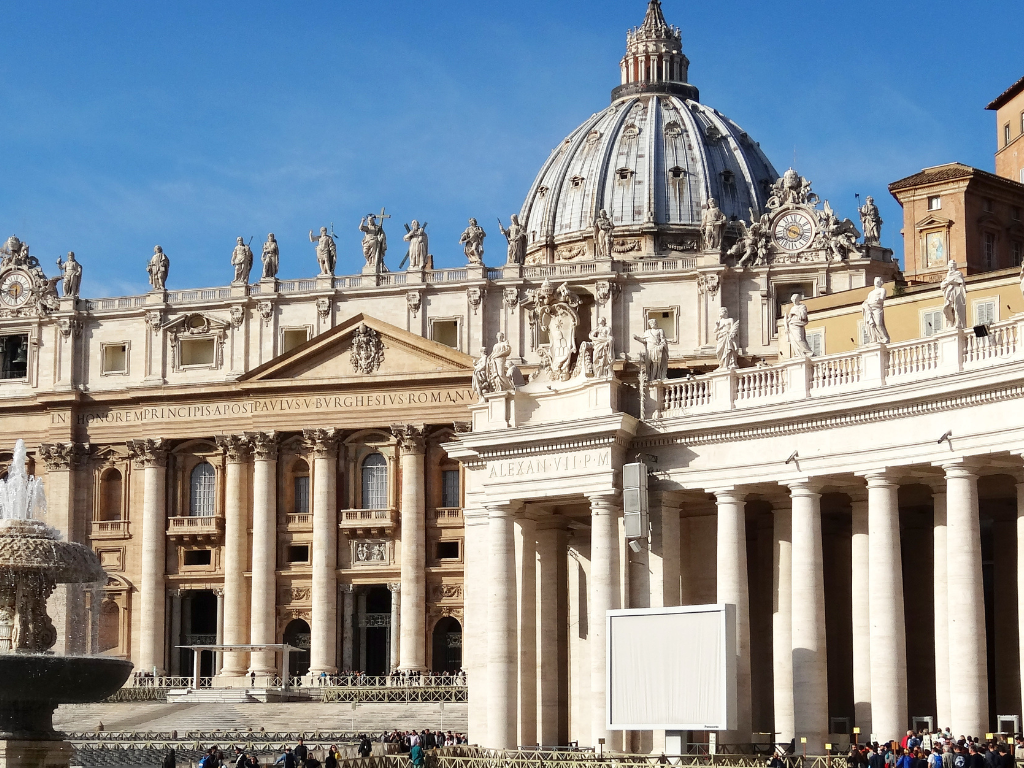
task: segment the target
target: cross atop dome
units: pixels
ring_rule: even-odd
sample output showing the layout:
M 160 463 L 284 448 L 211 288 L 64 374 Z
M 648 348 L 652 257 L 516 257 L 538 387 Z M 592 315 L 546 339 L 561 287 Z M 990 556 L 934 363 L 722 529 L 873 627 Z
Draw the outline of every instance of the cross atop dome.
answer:
M 689 59 L 682 53 L 681 30 L 668 24 L 663 14 L 660 0 L 650 0 L 643 23 L 627 32 L 627 51 L 620 63 L 621 85 L 612 91 L 612 100 L 641 93 L 667 93 L 698 101 L 698 90 L 687 82 Z

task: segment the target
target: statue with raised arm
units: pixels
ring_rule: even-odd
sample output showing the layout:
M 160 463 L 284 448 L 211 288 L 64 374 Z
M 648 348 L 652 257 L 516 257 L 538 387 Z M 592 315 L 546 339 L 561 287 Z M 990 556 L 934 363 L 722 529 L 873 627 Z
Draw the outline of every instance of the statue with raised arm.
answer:
M 476 218 L 470 218 L 468 227 L 462 234 L 459 241 L 464 247 L 464 251 L 470 265 L 483 265 L 483 260 L 485 231 L 478 224 Z
M 382 210 L 380 216 L 371 213 L 361 219 L 359 230 L 363 233 L 362 248 L 367 267 L 377 273 L 387 272 L 384 261 L 387 248 L 387 241 L 383 226 L 385 217 L 390 219 L 390 215 L 385 215 Z
M 333 235 L 328 233 L 327 227 L 321 227 L 319 236 L 314 236 L 312 230 L 309 231 L 309 238 L 311 242 L 316 244 L 316 255 L 318 263 L 320 267 L 320 276 L 333 276 L 335 268 L 337 251 Z
M 786 316 L 785 325 L 790 343 L 793 356 L 800 355 L 807 357 L 813 356 L 813 352 L 807 340 L 806 329 L 809 319 L 807 307 L 802 302 L 801 294 L 793 294 L 791 297 L 792 305 Z
M 154 291 L 161 291 L 166 290 L 166 281 L 169 270 L 169 258 L 163 251 L 162 247 L 158 245 L 154 247 L 154 253 L 147 265 L 147 272 L 149 276 L 149 281 Z
M 425 230 L 426 222 L 422 226 L 415 218 L 410 225 L 405 225 L 407 232 L 402 239 L 410 244 L 407 256 L 409 269 L 421 270 L 427 267 L 428 253 L 428 235 Z
M 590 333 L 590 339 L 592 346 L 594 377 L 608 377 L 612 375 L 612 368 L 614 351 L 613 346 L 613 338 L 605 317 L 600 317 L 597 328 Z
M 512 347 L 507 341 L 504 333 L 498 332 L 495 343 L 491 350 L 487 363 L 487 379 L 491 392 L 505 392 L 514 391 L 515 387 L 506 372 L 507 360 L 511 353 Z
M 719 317 L 715 324 L 716 353 L 719 363 L 719 370 L 729 370 L 738 368 L 738 344 L 739 324 L 733 319 L 728 316 L 728 310 L 725 306 L 719 309 Z
M 601 209 L 593 224 L 595 258 L 600 259 L 608 259 L 612 258 L 613 252 L 613 245 L 614 225 L 606 209 Z
M 704 250 L 711 251 L 721 251 L 723 233 L 728 219 L 718 206 L 715 198 L 710 198 L 704 207 L 702 215 L 701 228 Z
M 947 327 L 961 329 L 966 327 L 966 286 L 963 274 L 958 269 L 955 260 L 949 260 L 947 272 L 940 285 L 944 298 L 943 312 Z
M 269 233 L 266 241 L 263 246 L 261 258 L 262 262 L 262 279 L 268 279 L 275 278 L 279 268 L 279 246 L 275 238 L 274 233 Z
M 57 265 L 62 272 L 63 280 L 62 284 L 64 297 L 72 297 L 77 298 L 79 295 L 82 272 L 82 265 L 76 260 L 74 252 L 69 252 L 65 262 L 58 256 Z
M 858 209 L 862 224 L 864 245 L 880 246 L 880 233 L 883 222 L 880 216 L 880 212 L 876 205 L 872 196 L 867 196 L 865 205 Z
M 249 244 L 245 243 L 244 238 L 239 236 L 236 241 L 236 245 L 232 252 L 231 263 L 234 268 L 233 284 L 247 284 L 253 263 L 253 254 Z
M 644 344 L 646 351 L 645 362 L 646 379 L 648 383 L 666 379 L 668 358 L 667 342 L 664 332 L 654 319 L 649 319 L 643 336 L 634 335 L 634 339 Z
M 874 280 L 874 287 L 869 293 L 862 305 L 862 311 L 864 327 L 869 343 L 889 343 L 890 339 L 885 325 L 884 314 L 884 303 L 886 296 L 883 279 L 877 276 Z
M 509 226 L 506 230 L 499 219 L 499 229 L 508 241 L 507 259 L 506 263 L 509 265 L 520 265 L 524 263 L 525 259 L 527 243 L 527 237 L 525 229 L 520 223 L 517 214 L 512 214 Z

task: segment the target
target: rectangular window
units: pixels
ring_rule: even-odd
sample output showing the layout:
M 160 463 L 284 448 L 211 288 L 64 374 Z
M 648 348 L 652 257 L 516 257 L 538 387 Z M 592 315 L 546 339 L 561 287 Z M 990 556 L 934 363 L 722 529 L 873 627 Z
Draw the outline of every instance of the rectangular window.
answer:
M 212 550 L 208 549 L 199 549 L 197 550 L 187 550 L 183 552 L 183 564 L 186 566 L 208 566 L 212 564 Z
M 455 349 L 460 349 L 459 328 L 459 321 L 456 319 L 448 319 L 446 320 L 432 320 L 430 325 L 431 327 L 431 338 L 432 340 Z
M 1004 125 L 1003 139 L 1004 141 L 1004 146 L 1010 143 L 1010 124 L 1008 123 Z
M 123 374 L 127 373 L 128 353 L 128 346 L 126 342 L 119 344 L 106 344 L 102 345 L 102 374 Z
M 928 210 L 937 210 L 941 209 L 941 196 L 932 196 L 928 198 Z
M 995 300 L 978 301 L 974 304 L 975 326 L 986 325 L 990 325 L 998 320 L 997 313 L 997 306 Z
M 281 354 L 286 353 L 305 343 L 309 337 L 309 330 L 306 328 L 291 328 L 282 330 L 282 345 Z
M 309 476 L 300 476 L 294 478 L 294 514 L 307 514 L 309 511 Z
M 460 482 L 460 472 L 457 468 L 453 470 L 444 470 L 442 473 L 442 508 L 455 508 L 461 506 Z
M 825 354 L 824 334 L 823 330 L 812 331 L 807 333 L 807 340 L 812 352 L 812 356 L 821 356 Z
M 644 313 L 644 324 L 645 330 L 649 320 L 655 320 L 656 324 L 663 332 L 668 343 L 678 343 L 677 308 L 673 307 L 666 308 L 645 308 Z
M 288 563 L 309 563 L 309 551 L 310 549 L 308 545 L 288 545 L 286 553 Z
M 179 345 L 181 361 L 181 367 L 194 366 L 213 366 L 215 357 L 215 341 L 212 337 L 205 339 L 183 339 L 179 341 Z
M 924 311 L 921 316 L 922 320 L 922 337 L 929 337 L 941 331 L 944 326 L 944 319 L 942 309 Z
M 1012 209 L 1012 216 L 1015 221 L 1019 221 L 1021 218 L 1021 208 L 1015 205 Z
M 993 200 L 986 198 L 983 203 L 985 212 L 993 212 Z
M 1012 244 L 1012 250 L 1013 266 L 1021 266 L 1024 261 L 1024 244 L 1020 241 L 1014 241 Z
M 27 379 L 28 334 L 18 334 L 0 337 L 0 379 Z
M 995 263 L 996 239 L 995 233 L 987 232 L 983 236 L 983 256 L 986 269 L 994 269 Z
M 438 560 L 453 559 L 458 559 L 460 556 L 460 545 L 458 541 L 438 541 L 436 548 L 436 555 Z
M 924 266 L 927 268 L 933 268 L 943 266 L 947 263 L 946 255 L 945 232 L 929 232 L 925 234 L 923 246 L 924 248 Z

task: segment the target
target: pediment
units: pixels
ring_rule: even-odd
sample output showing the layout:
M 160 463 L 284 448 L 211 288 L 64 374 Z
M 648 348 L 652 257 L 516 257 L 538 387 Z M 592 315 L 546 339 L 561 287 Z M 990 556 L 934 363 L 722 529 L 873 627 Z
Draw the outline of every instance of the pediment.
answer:
M 474 362 L 471 357 L 445 345 L 419 336 L 361 312 L 337 326 L 311 339 L 304 344 L 258 367 L 239 379 L 251 382 L 289 379 L 310 380 L 356 379 L 376 376 L 405 377 L 438 373 L 458 373 L 471 374 Z M 359 344 L 360 338 L 371 337 L 383 345 L 381 358 L 368 365 L 353 360 L 353 347 Z
M 916 229 L 943 227 L 947 228 L 952 226 L 953 221 L 950 219 L 932 214 L 930 214 L 915 224 Z

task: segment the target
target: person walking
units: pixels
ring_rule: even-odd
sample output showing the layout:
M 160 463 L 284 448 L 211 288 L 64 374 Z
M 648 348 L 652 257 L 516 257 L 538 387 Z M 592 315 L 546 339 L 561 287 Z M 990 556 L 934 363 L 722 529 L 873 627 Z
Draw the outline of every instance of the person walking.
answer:
M 423 768 L 424 764 L 424 751 L 418 742 L 412 745 L 409 753 L 411 764 L 414 768 Z
M 303 739 L 299 738 L 296 746 L 293 751 L 293 752 L 298 768 L 304 768 L 308 757 L 308 750 L 304 743 Z
M 372 743 L 369 737 L 364 733 L 360 738 L 360 742 L 358 748 L 358 753 L 361 757 L 366 758 L 372 755 Z
M 176 754 L 175 750 L 171 748 L 166 755 L 162 763 L 162 768 L 176 768 Z
M 298 768 L 296 758 L 291 748 L 287 747 L 282 755 L 275 761 L 274 765 L 283 764 L 284 768 Z

